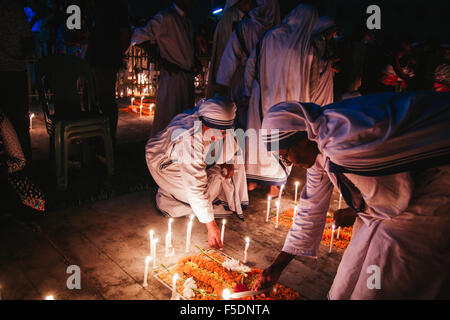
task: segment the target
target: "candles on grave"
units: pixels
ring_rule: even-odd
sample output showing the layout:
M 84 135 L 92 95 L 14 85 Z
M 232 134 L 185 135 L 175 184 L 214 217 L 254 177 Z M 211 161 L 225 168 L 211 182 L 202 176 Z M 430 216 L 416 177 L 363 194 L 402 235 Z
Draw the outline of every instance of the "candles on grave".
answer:
M 190 220 L 187 227 L 186 240 L 186 248 L 185 252 L 189 252 L 190 248 L 191 238 L 191 234 L 192 230 L 193 220 L 194 216 L 192 214 L 190 217 Z
M 269 220 L 270 210 L 271 200 L 271 196 L 268 196 L 267 203 L 266 221 L 267 223 Z
M 243 262 L 246 263 L 247 261 L 248 254 L 248 250 L 250 242 L 250 238 L 248 237 L 245 238 L 246 242 L 244 250 L 244 258 Z
M 295 183 L 295 198 L 294 202 L 297 203 L 297 199 L 298 189 L 299 183 L 297 180 Z
M 275 228 L 278 228 L 279 222 L 280 205 L 280 201 L 277 201 L 276 204 L 276 209 L 277 207 L 276 214 L 276 219 Z
M 333 244 L 333 240 L 335 231 L 335 227 L 336 228 L 334 224 L 332 226 L 332 231 L 331 235 L 330 244 L 329 253 L 331 253 Z
M 150 252 L 150 256 L 153 257 L 153 244 L 154 230 L 150 230 L 149 233 L 149 238 Z
M 223 245 L 224 242 L 224 235 L 225 229 L 226 219 L 223 219 L 222 222 L 221 237 L 221 241 Z
M 147 256 L 145 260 L 145 267 L 144 276 L 143 287 L 144 287 L 148 286 L 148 282 L 147 281 L 148 274 L 149 264 L 152 259 L 152 258 L 153 257 Z M 151 268 L 152 270 L 154 269 L 152 268 Z
M 158 238 L 157 238 L 153 240 L 152 245 L 153 243 L 152 248 L 152 254 L 153 254 L 152 256 L 153 266 L 154 270 L 157 266 L 156 261 L 156 246 L 158 242 Z
M 178 278 L 178 274 L 174 274 L 172 280 L 172 295 L 171 299 L 174 300 L 178 297 L 177 296 L 176 286 Z

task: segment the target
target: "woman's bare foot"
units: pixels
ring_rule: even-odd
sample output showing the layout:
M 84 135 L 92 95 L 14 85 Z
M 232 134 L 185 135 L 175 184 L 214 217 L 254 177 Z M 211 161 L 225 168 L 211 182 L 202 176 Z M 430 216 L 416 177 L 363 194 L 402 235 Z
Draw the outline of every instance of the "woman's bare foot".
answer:
M 271 184 L 270 189 L 267 195 L 268 196 L 272 196 L 270 197 L 275 198 L 279 196 L 280 188 L 278 186 L 272 185 Z
M 248 186 L 248 191 L 252 191 L 258 188 L 258 184 L 254 182 L 249 182 L 247 188 Z

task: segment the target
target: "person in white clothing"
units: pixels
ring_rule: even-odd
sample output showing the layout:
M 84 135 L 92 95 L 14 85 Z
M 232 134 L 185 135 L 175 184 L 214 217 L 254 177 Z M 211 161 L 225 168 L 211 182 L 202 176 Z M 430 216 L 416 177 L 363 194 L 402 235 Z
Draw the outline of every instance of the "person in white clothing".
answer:
M 248 100 L 244 94 L 244 73 L 246 62 L 250 54 L 263 36 L 267 31 L 279 24 L 280 20 L 280 12 L 278 0 L 256 0 L 256 7 L 249 12 L 249 17 L 245 18 L 235 27 L 223 53 L 217 74 L 216 83 L 230 90 L 224 89 L 223 94 L 226 90 L 237 106 L 237 128 L 246 129 L 246 122 L 248 106 Z
M 243 160 L 239 160 L 239 150 L 233 127 L 236 111 L 236 106 L 230 99 L 218 96 L 213 98 L 201 100 L 195 109 L 177 115 L 164 130 L 149 140 L 146 146 L 146 159 L 149 170 L 159 189 L 156 195 L 156 203 L 159 210 L 166 215 L 174 218 L 194 214 L 200 222 L 206 225 L 208 232 L 208 241 L 212 247 L 221 248 L 220 233 L 214 219 L 233 213 L 243 220 L 243 211 L 248 205 L 248 198 L 245 173 Z
M 176 0 L 170 7 L 157 13 L 143 28 L 137 28 L 134 32 L 131 41 L 131 45 L 136 45 L 148 41 L 157 45 L 160 52 L 161 67 L 157 93 L 155 114 L 153 123 L 151 136 L 155 136 L 158 132 L 162 130 L 167 126 L 174 116 L 190 108 L 194 105 L 194 70 L 196 61 L 195 56 L 192 24 L 189 18 L 187 17 L 186 12 L 195 6 L 197 0 Z
M 259 132 L 264 117 L 269 108 L 279 102 L 292 100 L 307 102 L 312 102 L 312 91 L 311 82 L 318 77 L 313 77 L 313 62 L 318 60 L 314 56 L 315 51 L 311 40 L 318 21 L 318 13 L 316 8 L 306 4 L 300 4 L 288 14 L 281 25 L 269 31 L 264 37 L 261 42 L 253 51 L 247 62 L 245 70 L 245 83 L 246 95 L 250 96 L 247 121 L 247 128 Z M 258 135 L 255 142 L 247 139 L 246 146 L 246 168 L 250 192 L 263 184 L 270 185 L 269 195 L 273 197 L 279 196 L 279 186 L 285 184 L 290 173 L 291 168 L 283 166 L 278 160 L 266 151 Z
M 264 118 L 263 127 L 269 133 L 263 137 L 268 149 L 274 151 L 283 161 L 307 169 L 307 181 L 301 193 L 297 216 L 288 234 L 282 251 L 275 260 L 256 281 L 254 290 L 271 285 L 277 281 L 283 270 L 295 256 L 316 257 L 320 243 L 334 186 L 340 191 L 349 207 L 345 211 L 354 218 L 358 216 L 356 230 L 343 256 L 333 283 L 328 295 L 329 299 L 450 299 L 450 93 L 419 92 L 415 93 L 389 93 L 369 95 L 337 102 L 322 108 L 312 103 L 282 102 L 272 107 Z
M 253 4 L 253 0 L 227 0 L 223 15 L 221 17 L 216 27 L 213 39 L 213 44 L 210 63 L 209 65 L 208 82 L 206 93 L 206 98 L 210 98 L 222 91 L 222 87 L 216 83 L 216 78 L 221 58 L 229 39 L 230 39 L 233 29 L 233 25 L 243 19 L 246 14 L 252 9 Z

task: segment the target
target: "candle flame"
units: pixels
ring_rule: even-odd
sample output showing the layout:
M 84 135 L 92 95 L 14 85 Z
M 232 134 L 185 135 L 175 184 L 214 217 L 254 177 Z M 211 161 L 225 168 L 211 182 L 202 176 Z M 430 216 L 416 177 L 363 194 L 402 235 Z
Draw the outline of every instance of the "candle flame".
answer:
M 222 222 L 223 225 L 227 224 L 226 223 L 226 219 L 223 219 Z
M 299 184 L 298 180 L 297 182 L 296 180 L 295 185 L 298 186 Z
M 50 296 L 46 296 L 45 299 L 46 300 L 55 300 L 54 296 L 52 295 L 48 295 Z
M 222 293 L 222 296 L 224 300 L 230 300 L 231 296 L 231 291 L 228 289 L 224 289 Z
M 245 237 L 247 238 L 245 239 L 247 244 L 250 242 L 250 238 L 249 237 Z
M 146 256 L 145 261 L 146 265 L 147 264 L 151 261 L 152 258 L 150 256 Z
M 277 209 L 280 205 L 280 202 L 278 200 L 276 203 Z

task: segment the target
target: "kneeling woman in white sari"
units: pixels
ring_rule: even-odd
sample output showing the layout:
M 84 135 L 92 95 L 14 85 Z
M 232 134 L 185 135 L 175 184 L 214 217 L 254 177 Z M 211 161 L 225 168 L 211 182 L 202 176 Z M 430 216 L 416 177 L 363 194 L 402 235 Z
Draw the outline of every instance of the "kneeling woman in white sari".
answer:
M 238 146 L 233 127 L 236 111 L 236 106 L 231 100 L 217 96 L 210 99 L 200 101 L 196 108 L 176 116 L 171 122 L 168 127 L 153 138 L 149 140 L 146 146 L 146 158 L 148 167 L 152 176 L 159 187 L 156 197 L 156 203 L 160 212 L 173 218 L 195 214 L 201 223 L 206 225 L 208 232 L 208 240 L 211 247 L 221 248 L 220 232 L 214 219 L 228 214 L 235 213 L 243 220 L 242 210 L 248 205 L 248 197 L 246 179 L 243 159 L 238 160 L 242 152 L 238 150 Z

